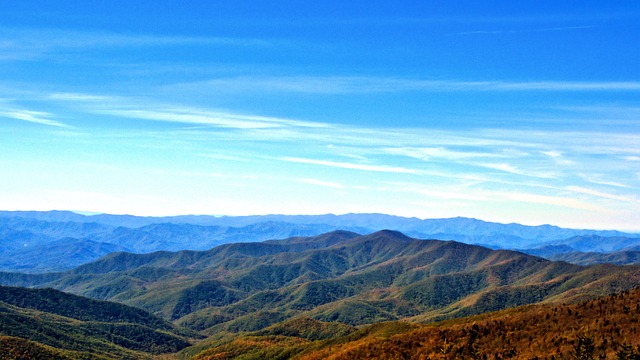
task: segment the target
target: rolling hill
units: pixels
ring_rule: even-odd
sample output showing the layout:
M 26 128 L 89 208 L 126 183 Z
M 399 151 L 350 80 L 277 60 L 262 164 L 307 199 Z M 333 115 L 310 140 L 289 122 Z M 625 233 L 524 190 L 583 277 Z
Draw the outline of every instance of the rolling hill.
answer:
M 388 229 L 365 236 L 341 230 L 314 237 L 296 237 L 278 241 L 226 244 L 207 251 L 160 252 L 145 254 L 115 253 L 67 272 L 48 274 L 0 274 L 0 282 L 7 285 L 49 287 L 92 298 L 119 302 L 144 309 L 182 326 L 207 334 L 223 332 L 256 331 L 278 322 L 302 316 L 325 322 L 337 322 L 354 326 L 401 319 L 419 322 L 460 317 L 534 303 L 576 302 L 631 289 L 640 285 L 640 267 L 604 265 L 583 267 L 563 262 L 555 262 L 513 251 L 497 250 L 452 241 L 418 240 Z
M 94 358 L 129 359 L 147 358 L 152 354 L 172 353 L 189 346 L 188 338 L 197 334 L 177 327 L 152 315 L 145 311 L 120 304 L 94 300 L 65 293 L 51 289 L 30 289 L 0 286 L 0 341 L 3 359 L 19 358 L 19 353 L 25 358 L 59 358 L 63 359 Z

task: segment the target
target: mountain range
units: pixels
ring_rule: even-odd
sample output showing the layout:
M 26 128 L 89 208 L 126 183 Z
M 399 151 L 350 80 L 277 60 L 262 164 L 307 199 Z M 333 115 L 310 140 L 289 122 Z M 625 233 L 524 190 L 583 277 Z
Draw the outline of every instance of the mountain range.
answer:
M 420 324 L 441 321 L 459 321 L 469 316 L 534 304 L 550 309 L 566 304 L 575 304 L 613 294 L 620 294 L 640 286 L 640 266 L 618 266 L 609 264 L 585 266 L 553 261 L 511 250 L 499 250 L 453 241 L 417 239 L 396 231 L 384 230 L 364 235 L 341 230 L 310 237 L 298 236 L 280 240 L 223 244 L 208 250 L 159 251 L 145 254 L 117 252 L 67 271 L 35 274 L 0 272 L 0 313 L 20 320 L 6 323 L 0 330 L 0 341 L 41 351 L 62 351 L 60 356 L 74 357 L 68 351 L 90 353 L 91 346 L 71 341 L 75 336 L 89 343 L 108 341 L 94 352 L 107 359 L 183 350 L 181 356 L 201 358 L 233 358 L 219 353 L 236 354 L 245 358 L 264 358 L 263 345 L 277 344 L 277 351 L 294 351 L 279 357 L 284 358 L 312 350 L 294 346 L 311 341 L 333 341 L 334 346 L 358 340 L 375 343 L 380 336 L 361 335 L 389 331 L 395 334 L 422 329 Z M 139 328 L 150 338 L 140 342 L 119 338 L 120 334 L 136 333 Z M 241 355 L 249 342 L 257 346 L 260 356 Z M 339 348 L 342 358 L 349 358 L 349 349 L 361 343 Z M 640 309 L 630 300 L 622 312 Z M 66 332 L 72 334 L 68 341 L 54 342 Z M 105 313 L 131 314 L 111 320 Z M 209 336 L 192 347 L 189 343 L 201 336 Z M 322 354 L 312 358 L 323 358 L 329 350 L 315 347 Z M 163 349 L 155 339 L 174 345 Z M 39 329 L 48 329 L 51 336 L 42 337 Z M 459 349 L 450 356 L 467 351 L 458 343 Z M 81 306 L 94 314 L 82 315 Z M 243 338 L 249 332 L 259 340 Z M 507 333 L 511 325 L 499 325 Z M 469 335 L 468 328 L 459 338 Z
M 378 214 L 363 214 L 296 216 L 276 215 L 231 217 L 199 216 L 149 217 L 101 214 L 88 216 L 66 211 L 35 212 L 23 211 L 11 212 L 0 210 L 0 271 L 38 273 L 68 270 L 114 252 L 148 253 L 158 251 L 205 250 L 227 243 L 251 242 L 300 236 L 312 236 L 336 230 L 344 230 L 364 234 L 386 229 L 400 231 L 414 238 L 452 240 L 499 249 L 513 249 L 556 260 L 574 261 L 581 264 L 604 262 L 612 258 L 597 255 L 625 251 L 637 251 L 640 247 L 640 235 L 611 231 L 565 229 L 549 225 L 533 226 L 494 223 L 468 218 L 430 219 L 425 220 Z M 619 254 L 613 261 L 620 264 L 635 263 L 638 257 L 632 254 Z M 583 257 L 584 253 L 596 253 Z
M 366 235 L 337 231 L 314 237 L 300 237 L 255 243 L 224 244 L 207 251 L 157 252 L 146 254 L 114 253 L 66 272 L 39 274 L 1 273 L 0 283 L 13 286 L 48 287 L 96 299 L 114 301 L 141 308 L 182 326 L 209 334 L 221 331 L 257 330 L 272 323 L 301 315 L 324 321 L 334 321 L 354 325 L 401 319 L 428 321 L 463 316 L 538 302 L 575 301 L 627 290 L 640 284 L 640 267 L 604 265 L 583 267 L 563 262 L 555 262 L 513 251 L 491 249 L 452 241 L 418 240 L 395 231 L 385 230 Z

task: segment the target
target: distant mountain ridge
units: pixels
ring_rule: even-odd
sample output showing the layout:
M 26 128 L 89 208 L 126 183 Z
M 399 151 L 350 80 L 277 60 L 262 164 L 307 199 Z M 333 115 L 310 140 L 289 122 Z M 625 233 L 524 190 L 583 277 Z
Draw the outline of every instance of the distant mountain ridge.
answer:
M 225 244 L 206 251 L 155 252 L 146 254 L 114 253 L 66 272 L 47 274 L 26 274 L 0 273 L 0 284 L 13 286 L 48 287 L 96 299 L 115 301 L 144 309 L 182 326 L 209 334 L 225 331 L 255 331 L 280 321 L 303 315 L 321 321 L 360 325 L 390 320 L 409 319 L 423 321 L 457 317 L 539 302 L 572 302 L 632 289 L 640 284 L 640 267 L 604 265 L 583 267 L 561 262 L 555 262 L 513 251 L 497 250 L 451 241 L 415 239 L 396 231 L 384 230 L 366 235 L 345 231 L 336 231 L 312 237 L 295 237 L 278 241 Z
M 563 252 L 597 252 L 601 249 L 623 250 L 606 244 L 614 242 L 630 247 L 640 247 L 640 235 L 611 231 L 565 229 L 550 225 L 532 226 L 492 223 L 470 218 L 427 219 L 409 218 L 379 214 L 315 215 L 276 215 L 229 217 L 202 216 L 142 217 L 127 215 L 83 215 L 67 211 L 34 212 L 30 211 L 0 211 L 0 259 L 0 271 L 40 272 L 63 271 L 97 259 L 114 251 L 145 253 L 157 251 L 206 250 L 225 243 L 261 241 L 299 236 L 313 236 L 335 230 L 344 230 L 364 234 L 386 229 L 400 231 L 414 238 L 452 240 L 495 248 L 524 250 L 547 245 L 565 245 L 573 248 Z M 582 241 L 582 246 L 570 245 Z M 542 251 L 539 255 L 545 256 L 546 252 Z
M 320 224 L 342 229 L 357 229 L 375 231 L 385 229 L 392 229 L 414 236 L 441 234 L 467 235 L 471 238 L 492 235 L 508 234 L 516 238 L 531 241 L 548 241 L 564 239 L 574 236 L 595 235 L 610 237 L 615 236 L 640 237 L 640 234 L 631 234 L 613 230 L 568 229 L 550 225 L 529 226 L 514 223 L 508 224 L 496 223 L 470 218 L 461 217 L 434 219 L 421 219 L 374 213 L 368 214 L 353 214 L 335 215 L 331 214 L 319 215 L 275 215 L 229 216 L 190 215 L 159 217 L 144 217 L 128 215 L 113 215 L 109 214 L 83 215 L 68 211 L 0 211 L 0 217 L 20 217 L 52 222 L 73 222 L 92 223 L 133 228 L 162 223 L 201 225 L 202 226 L 239 227 L 268 222 L 302 225 Z M 462 240 L 453 238 L 451 240 Z

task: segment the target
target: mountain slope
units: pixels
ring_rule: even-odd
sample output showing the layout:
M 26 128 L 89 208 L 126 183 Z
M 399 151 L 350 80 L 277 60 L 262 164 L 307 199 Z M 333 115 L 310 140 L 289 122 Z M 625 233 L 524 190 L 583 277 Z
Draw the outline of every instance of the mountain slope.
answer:
M 591 359 L 600 358 L 637 359 L 640 355 L 640 289 L 570 305 L 533 305 L 444 322 L 421 325 L 401 322 L 388 322 L 347 330 L 346 334 L 335 331 L 331 337 L 309 338 L 300 333 L 296 322 L 285 322 L 276 324 L 261 331 L 247 334 L 229 335 L 183 350 L 183 356 L 199 360 L 240 358 L 244 359 L 289 358 L 301 360 L 338 359 L 484 359 Z
M 6 346 L 17 348 L 26 346 L 36 352 L 50 353 L 61 357 L 68 356 L 72 358 L 95 356 L 110 358 L 142 358 L 152 354 L 157 354 L 177 351 L 189 345 L 185 337 L 193 334 L 185 330 L 181 330 L 170 324 L 142 310 L 115 303 L 93 300 L 64 293 L 51 289 L 30 289 L 1 286 L 0 291 L 0 335 L 4 336 L 3 341 L 7 342 Z M 31 342 L 19 341 L 14 338 L 20 338 Z M 62 351 L 54 351 L 48 347 L 55 348 Z
M 159 252 L 147 254 L 116 253 L 64 273 L 34 275 L 14 274 L 0 274 L 0 283 L 12 285 L 50 287 L 98 299 L 116 301 L 141 308 L 194 330 L 212 333 L 223 331 L 255 331 L 282 320 L 306 315 L 318 320 L 358 325 L 390 320 L 409 319 L 416 321 L 430 321 L 479 313 L 532 303 L 579 301 L 630 289 L 640 284 L 640 268 L 608 266 L 582 267 L 562 262 L 553 262 L 518 252 L 490 249 L 451 241 L 417 240 L 395 231 L 381 231 L 363 236 L 350 232 L 340 231 L 307 238 L 298 237 L 279 241 L 228 244 L 206 251 Z

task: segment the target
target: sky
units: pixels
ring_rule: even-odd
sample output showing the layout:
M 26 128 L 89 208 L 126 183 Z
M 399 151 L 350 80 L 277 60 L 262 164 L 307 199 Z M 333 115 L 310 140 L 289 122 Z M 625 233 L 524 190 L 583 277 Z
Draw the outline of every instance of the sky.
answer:
M 420 218 L 472 217 L 488 221 L 583 228 L 640 231 L 640 1 L 201 1 L 0 1 L 0 208 L 4 210 L 63 210 L 152 216 L 190 214 L 228 215 L 381 213 Z

